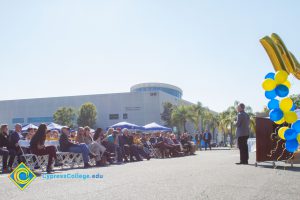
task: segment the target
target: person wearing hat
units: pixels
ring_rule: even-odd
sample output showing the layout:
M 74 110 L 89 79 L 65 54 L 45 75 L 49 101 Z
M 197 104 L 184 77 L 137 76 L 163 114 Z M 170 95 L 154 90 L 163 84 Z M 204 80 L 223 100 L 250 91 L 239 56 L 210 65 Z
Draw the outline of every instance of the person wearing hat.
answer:
M 89 153 L 90 153 L 87 145 L 85 144 L 76 144 L 70 141 L 69 138 L 70 128 L 66 126 L 63 126 L 61 129 L 61 135 L 59 140 L 60 146 L 61 151 L 64 152 L 81 153 L 83 158 L 84 164 L 84 168 L 88 168 L 92 166 L 90 165 L 89 164 Z

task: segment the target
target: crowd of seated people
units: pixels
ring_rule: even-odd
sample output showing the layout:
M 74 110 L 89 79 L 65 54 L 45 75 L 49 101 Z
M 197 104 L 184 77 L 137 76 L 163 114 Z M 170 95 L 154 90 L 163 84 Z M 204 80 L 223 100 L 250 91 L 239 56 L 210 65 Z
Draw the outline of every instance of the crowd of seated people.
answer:
M 9 133 L 7 124 L 3 124 L 0 129 L 0 156 L 2 156 L 2 173 L 7 173 L 13 171 L 13 162 L 17 156 L 19 164 L 22 160 L 22 153 L 32 153 L 39 156 L 48 155 L 47 173 L 53 173 L 52 165 L 59 166 L 62 164 L 57 161 L 56 155 L 56 151 L 76 153 L 82 154 L 84 168 L 92 167 L 90 163 L 90 159 L 95 159 L 97 166 L 105 166 L 111 164 L 120 164 L 130 162 L 142 161 L 144 159 L 150 160 L 153 157 L 159 157 L 163 158 L 170 157 L 176 157 L 186 155 L 193 154 L 195 150 L 195 145 L 192 141 L 190 136 L 186 133 L 177 138 L 174 133 L 157 132 L 153 134 L 132 132 L 127 129 L 117 129 L 109 128 L 106 132 L 99 128 L 93 133 L 88 126 L 84 127 L 80 127 L 75 131 L 64 125 L 60 131 L 56 130 L 47 130 L 46 124 L 42 124 L 36 129 L 29 128 L 26 133 L 22 133 L 22 127 L 19 123 L 15 127 L 15 131 Z M 26 140 L 30 145 L 30 152 L 26 152 L 22 151 L 19 145 L 19 140 Z M 59 146 L 47 145 L 46 141 L 56 141 Z M 155 148 L 161 155 L 155 155 L 152 153 Z
M 169 157 L 176 157 L 185 155 L 189 155 L 194 153 L 195 145 L 194 143 L 188 135 L 187 133 L 186 133 L 182 135 L 178 138 L 176 138 L 175 134 L 171 133 L 162 133 L 158 132 L 154 134 L 149 138 L 151 145 L 159 150 L 162 158 Z

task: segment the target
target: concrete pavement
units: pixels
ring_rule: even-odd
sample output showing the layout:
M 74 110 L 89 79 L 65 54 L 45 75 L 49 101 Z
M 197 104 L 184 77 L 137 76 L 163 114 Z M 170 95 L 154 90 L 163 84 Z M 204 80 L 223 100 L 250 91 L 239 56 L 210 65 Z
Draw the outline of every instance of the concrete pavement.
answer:
M 288 164 L 279 163 L 282 167 L 272 168 L 270 164 L 260 164 L 258 168 L 254 166 L 255 155 L 251 154 L 250 165 L 244 165 L 238 166 L 233 163 L 239 161 L 239 155 L 237 150 L 230 150 L 216 151 L 198 151 L 195 156 L 167 159 L 154 159 L 150 161 L 138 162 L 121 165 L 88 169 L 77 169 L 60 171 L 56 174 L 78 173 L 91 174 L 95 174 L 99 173 L 103 175 L 103 179 L 95 180 L 74 180 L 70 179 L 52 180 L 44 180 L 41 176 L 34 180 L 24 191 L 20 191 L 7 177 L 7 175 L 0 175 L 0 200 L 27 200 L 40 199 L 44 200 L 51 199 L 59 200 L 70 199 L 75 200 L 79 199 L 83 200 L 88 199 L 106 199 L 110 200 L 117 199 L 129 200 L 138 199 L 151 200 L 155 199 L 164 200 L 202 200 L 209 199 L 248 200 L 283 199 L 296 200 L 300 200 L 300 165 L 296 165 L 291 169 Z

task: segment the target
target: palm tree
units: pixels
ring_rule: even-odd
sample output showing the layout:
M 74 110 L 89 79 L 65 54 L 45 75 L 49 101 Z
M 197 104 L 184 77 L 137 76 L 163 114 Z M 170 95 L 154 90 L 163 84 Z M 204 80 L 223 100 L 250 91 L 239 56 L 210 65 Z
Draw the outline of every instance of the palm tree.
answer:
M 229 132 L 230 138 L 230 142 L 231 148 L 233 144 L 233 140 L 236 128 L 234 122 L 236 121 L 237 115 L 238 113 L 236 109 L 239 104 L 239 102 L 237 101 L 235 101 L 233 106 L 231 106 L 227 109 L 225 113 L 226 115 L 225 120 L 224 118 L 224 123 L 230 131 Z M 251 107 L 249 106 L 248 105 L 245 109 L 245 112 L 248 113 L 248 114 L 250 118 L 250 127 L 251 133 L 254 133 L 255 131 L 255 115 L 254 115 Z
M 212 138 L 213 140 L 216 139 L 216 135 L 215 134 L 217 128 L 218 130 L 219 124 L 220 123 L 219 116 L 216 114 L 212 114 L 211 117 L 210 122 L 210 126 L 212 127 L 210 127 L 212 131 Z M 216 141 L 217 143 L 217 140 Z
M 186 122 L 193 117 L 192 116 L 191 112 L 189 112 L 189 106 L 184 105 L 180 105 L 176 107 L 175 107 L 172 113 L 171 118 L 173 124 L 178 124 L 181 129 L 182 127 L 185 133 L 186 131 Z
M 204 117 L 206 112 L 206 108 L 203 107 L 201 102 L 199 102 L 195 105 L 193 105 L 189 107 L 189 113 L 190 111 L 189 120 L 193 122 L 194 126 L 197 131 L 200 131 L 199 124 L 201 121 L 201 129 L 203 129 L 203 125 Z
M 248 105 L 245 109 L 245 112 L 249 115 L 250 119 L 250 137 L 253 137 L 254 136 L 256 124 L 255 119 L 255 114 L 253 112 L 252 108 L 249 106 Z
M 223 112 L 222 112 L 218 115 L 219 125 L 218 127 L 219 129 L 223 134 L 223 140 L 224 144 L 226 144 L 226 140 L 227 124 L 227 117 L 228 113 L 225 111 Z
M 235 122 L 238 113 L 237 112 L 236 108 L 239 103 L 238 101 L 235 101 L 234 106 L 230 106 L 227 110 L 228 111 L 227 114 L 227 118 L 226 120 L 227 126 L 230 130 L 229 134 L 230 136 L 230 145 L 232 149 L 233 144 L 233 140 L 235 131 L 234 120 Z

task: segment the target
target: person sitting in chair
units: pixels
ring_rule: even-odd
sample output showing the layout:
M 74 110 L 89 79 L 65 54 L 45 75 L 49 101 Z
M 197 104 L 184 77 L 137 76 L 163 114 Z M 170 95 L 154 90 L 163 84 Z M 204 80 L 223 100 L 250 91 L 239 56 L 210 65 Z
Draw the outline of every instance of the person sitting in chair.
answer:
M 90 165 L 89 164 L 89 150 L 86 144 L 76 144 L 70 141 L 68 137 L 69 137 L 70 130 L 69 127 L 65 126 L 63 128 L 62 126 L 61 132 L 62 132 L 59 140 L 60 146 L 60 148 L 62 152 L 66 152 L 81 153 L 83 158 L 84 164 L 84 168 L 89 168 L 92 166 Z
M 81 126 L 78 130 L 78 135 L 77 139 L 79 143 L 83 143 L 87 144 L 90 151 L 95 157 L 96 162 L 96 166 L 101 166 L 101 157 L 104 152 L 106 148 L 101 145 L 93 140 L 90 130 L 91 129 L 87 126 L 83 128 Z
M 38 129 L 36 133 L 32 138 L 30 142 L 30 148 L 33 154 L 38 155 L 49 155 L 47 166 L 47 173 L 49 173 L 53 172 L 52 165 L 54 159 L 56 159 L 56 148 L 53 146 L 49 146 L 45 147 L 45 143 L 46 137 L 47 127 L 45 124 L 41 124 Z
M 149 154 L 150 153 L 145 152 L 144 150 L 144 146 L 141 140 L 141 139 L 140 135 L 136 133 L 136 134 L 133 135 L 133 146 L 135 146 L 139 155 L 148 160 L 152 159 L 151 158 Z
M 2 161 L 2 173 L 8 173 L 12 171 L 12 167 L 16 154 L 16 153 L 11 147 L 9 143 L 8 129 L 8 125 L 7 124 L 3 124 L 2 126 L 1 124 L 0 135 L 0 155 L 2 155 L 3 156 Z M 9 157 L 9 162 L 8 159 L 8 155 Z M 7 162 L 8 160 L 8 164 Z

